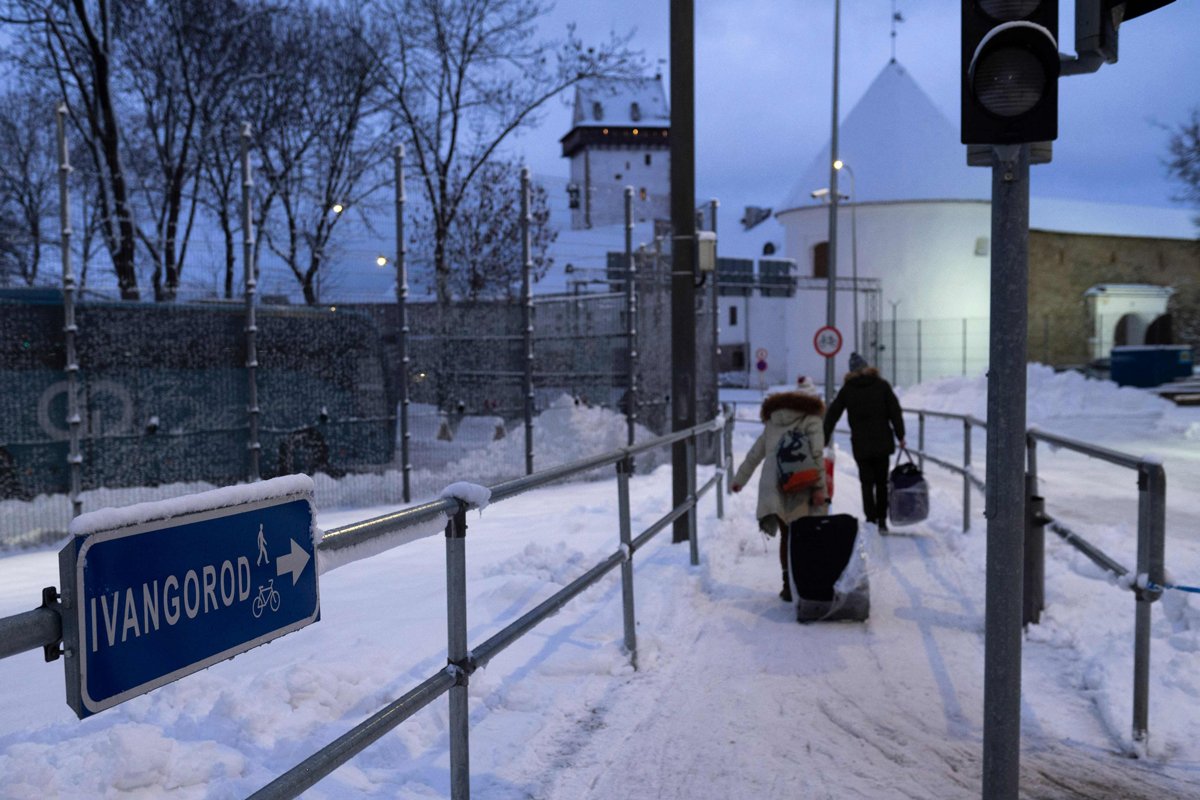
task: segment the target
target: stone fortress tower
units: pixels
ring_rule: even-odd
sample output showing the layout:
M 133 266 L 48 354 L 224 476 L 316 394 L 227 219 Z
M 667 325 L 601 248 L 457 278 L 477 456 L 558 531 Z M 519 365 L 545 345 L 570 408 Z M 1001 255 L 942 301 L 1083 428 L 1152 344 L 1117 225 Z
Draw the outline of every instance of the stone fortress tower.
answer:
M 561 139 L 563 156 L 570 160 L 570 180 L 568 190 L 572 230 L 624 224 L 624 186 L 634 187 L 634 222 L 669 219 L 670 119 L 661 76 L 625 80 L 585 81 L 576 86 L 571 130 Z

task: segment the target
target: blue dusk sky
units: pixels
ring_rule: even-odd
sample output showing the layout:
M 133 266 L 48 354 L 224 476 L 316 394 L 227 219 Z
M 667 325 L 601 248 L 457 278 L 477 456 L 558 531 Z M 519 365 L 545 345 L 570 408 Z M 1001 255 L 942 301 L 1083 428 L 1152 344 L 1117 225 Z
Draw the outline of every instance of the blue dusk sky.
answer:
M 744 205 L 779 206 L 831 136 L 833 0 L 695 0 L 697 203 L 718 197 L 724 210 L 739 212 Z M 1119 63 L 1102 67 L 1098 73 L 1060 78 L 1059 131 L 1052 164 L 1034 167 L 1030 187 L 1035 195 L 1137 205 L 1172 206 L 1180 187 L 1168 178 L 1164 164 L 1169 135 L 1163 126 L 1178 127 L 1200 103 L 1200 2 L 1177 0 L 1173 4 L 1121 26 Z M 895 57 L 957 130 L 959 125 L 960 3 L 956 0 L 896 0 L 895 7 L 905 20 L 896 25 Z M 669 2 L 561 0 L 543 26 L 547 35 L 558 35 L 573 21 L 586 39 L 602 39 L 610 31 L 635 33 L 632 43 L 669 82 Z M 843 0 L 841 7 L 840 110 L 842 121 L 892 57 L 892 0 Z M 547 108 L 539 128 L 520 137 L 514 147 L 537 174 L 566 176 L 569 167 L 557 142 L 571 124 L 568 105 L 555 101 Z M 1074 53 L 1074 2 L 1060 3 L 1059 51 Z

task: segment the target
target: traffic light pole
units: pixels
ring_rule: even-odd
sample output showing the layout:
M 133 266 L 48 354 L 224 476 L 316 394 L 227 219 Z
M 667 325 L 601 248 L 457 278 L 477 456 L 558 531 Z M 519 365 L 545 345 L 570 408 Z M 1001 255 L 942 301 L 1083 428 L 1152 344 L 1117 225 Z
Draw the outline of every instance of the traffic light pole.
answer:
M 992 186 L 992 243 L 989 362 L 987 404 L 986 516 L 987 522 L 983 769 L 983 800 L 1018 800 L 1020 725 L 1025 469 L 1029 195 L 1029 144 L 994 146 Z
M 696 250 L 694 112 L 694 15 L 693 0 L 670 0 L 671 112 L 671 161 L 670 168 L 672 240 L 671 247 L 671 297 L 672 431 L 684 430 L 696 425 L 696 314 L 695 310 Z M 673 499 L 675 507 L 684 504 L 689 496 L 689 480 L 695 465 L 689 463 L 686 442 L 677 442 L 672 449 Z M 674 522 L 673 541 L 677 543 L 688 541 L 693 510 Z

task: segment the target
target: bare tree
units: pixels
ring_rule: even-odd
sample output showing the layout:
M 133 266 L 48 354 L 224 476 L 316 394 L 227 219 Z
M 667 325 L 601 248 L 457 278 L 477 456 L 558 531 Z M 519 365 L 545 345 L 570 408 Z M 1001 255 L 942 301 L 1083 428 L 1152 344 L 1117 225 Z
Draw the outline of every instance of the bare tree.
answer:
M 452 263 L 448 256 L 448 243 L 469 188 L 513 133 L 536 123 L 547 102 L 582 79 L 634 77 L 644 70 L 639 55 L 627 50 L 628 37 L 612 36 L 603 46 L 586 47 L 570 27 L 562 41 L 538 41 L 537 26 L 550 9 L 542 0 L 391 0 L 395 41 L 388 60 L 387 89 L 397 121 L 412 144 L 411 152 L 430 216 L 437 300 L 444 305 L 450 300 Z
M 472 301 L 488 298 L 517 299 L 521 289 L 523 265 L 522 242 L 520 165 L 509 161 L 493 161 L 484 165 L 465 193 L 446 242 L 447 260 L 455 266 L 450 275 L 450 291 L 453 296 Z M 546 252 L 557 236 L 549 224 L 550 215 L 546 189 L 535 182 L 531 189 L 530 216 L 532 279 L 536 281 L 543 277 L 552 263 Z M 421 225 L 410 239 L 410 251 L 429 252 L 432 248 L 432 229 Z M 436 289 L 430 274 L 430 290 Z
M 56 176 L 53 131 L 53 99 L 33 88 L 16 88 L 0 92 L 0 212 L 3 216 L 5 270 L 27 286 L 36 284 L 40 271 L 43 245 L 55 241 L 56 237 L 47 237 L 46 228 L 54 209 Z
M 209 138 L 203 124 L 212 120 L 231 92 L 246 57 L 245 30 L 258 11 L 250 11 L 237 0 L 179 0 L 168 4 L 130 4 L 122 42 L 126 60 L 120 77 L 135 110 L 129 117 L 138 123 L 130 137 L 131 162 L 138 170 L 149 223 L 139 226 L 138 234 L 153 264 L 152 281 L 156 300 L 173 300 L 177 294 L 190 233 L 195 220 L 202 163 Z
M 1182 185 L 1182 191 L 1175 199 L 1200 208 L 1200 108 L 1196 108 L 1191 111 L 1190 119 L 1177 127 L 1166 129 L 1170 132 L 1169 147 L 1169 159 L 1166 163 L 1168 174 Z M 1195 220 L 1200 226 L 1200 216 Z
M 113 78 L 116 66 L 116 43 L 124 21 L 123 12 L 133 4 L 103 0 L 7 0 L 3 20 L 13 24 L 19 43 L 18 59 L 23 67 L 52 82 L 68 105 L 71 121 L 80 135 L 97 179 L 101 228 L 123 299 L 140 299 L 135 267 L 136 233 L 132 212 L 128 175 L 123 162 L 119 105 Z
M 346 210 L 364 202 L 373 191 L 387 183 L 386 171 L 380 169 L 388 153 L 389 138 L 372 126 L 375 95 L 381 83 L 380 55 L 383 48 L 375 32 L 354 6 L 322 6 L 291 12 L 291 29 L 283 49 L 290 75 L 303 83 L 282 85 L 274 103 L 274 113 L 260 137 L 259 152 L 274 207 L 275 219 L 266 218 L 265 237 L 267 246 L 288 265 L 309 304 L 318 303 L 318 276 L 327 270 L 330 242 Z M 336 54 L 336 68 L 329 68 L 329 54 Z

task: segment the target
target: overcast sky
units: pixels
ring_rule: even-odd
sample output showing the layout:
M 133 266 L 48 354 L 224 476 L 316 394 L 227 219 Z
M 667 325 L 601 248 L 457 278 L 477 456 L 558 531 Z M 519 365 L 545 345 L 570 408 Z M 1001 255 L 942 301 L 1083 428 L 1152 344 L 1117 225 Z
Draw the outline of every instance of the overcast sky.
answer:
M 777 206 L 831 135 L 833 0 L 695 0 L 696 54 L 697 202 L 718 197 L 724 211 L 738 211 L 746 204 Z M 1157 125 L 1178 126 L 1200 102 L 1200 1 L 1177 0 L 1173 4 L 1125 24 L 1120 31 L 1120 61 L 1093 74 L 1060 79 L 1059 139 L 1054 143 L 1054 163 L 1032 169 L 1032 191 L 1039 195 L 1170 207 L 1178 187 L 1167 178 L 1163 164 L 1169 134 Z M 897 25 L 896 58 L 945 115 L 958 128 L 960 63 L 960 0 L 896 0 L 904 22 Z M 663 59 L 664 81 L 669 79 L 669 0 L 560 0 L 544 29 L 557 36 L 573 20 L 585 37 L 600 39 L 610 31 L 635 31 L 633 42 L 652 65 Z M 840 112 L 843 120 L 891 57 L 892 0 L 843 0 L 841 16 Z M 536 174 L 568 174 L 558 141 L 570 126 L 568 107 L 556 102 L 549 108 L 539 130 L 523 137 L 518 146 Z M 1073 52 L 1074 2 L 1060 3 L 1060 51 Z

